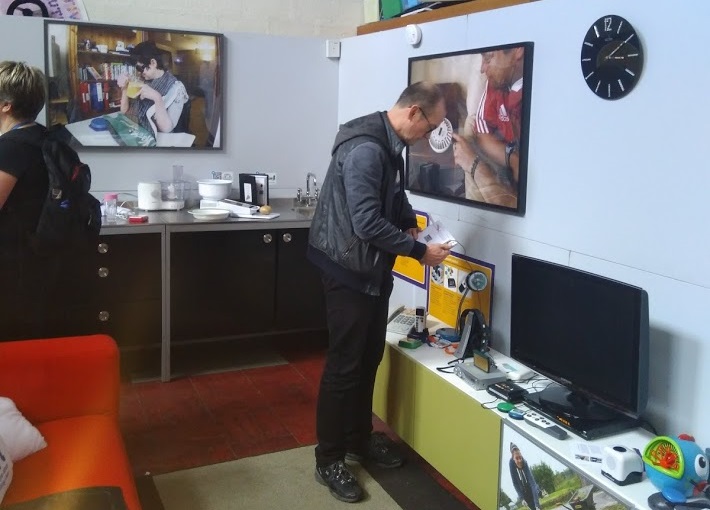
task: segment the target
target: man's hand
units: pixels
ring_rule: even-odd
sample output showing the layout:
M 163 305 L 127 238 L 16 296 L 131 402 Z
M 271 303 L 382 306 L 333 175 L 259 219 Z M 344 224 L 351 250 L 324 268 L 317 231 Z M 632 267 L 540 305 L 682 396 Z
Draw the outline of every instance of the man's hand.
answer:
M 414 227 L 407 230 L 405 233 L 409 235 L 415 240 L 417 240 L 420 230 L 418 227 Z
M 117 77 L 117 84 L 120 88 L 125 90 L 127 87 L 128 83 L 130 79 L 129 75 L 128 75 L 124 73 Z
M 421 262 L 422 264 L 430 266 L 434 266 L 439 264 L 450 255 L 450 246 L 446 244 L 430 244 L 426 246 L 426 250 L 425 255 L 422 257 Z
M 453 151 L 455 164 L 462 168 L 465 172 L 469 172 L 474 162 L 475 156 L 470 144 L 465 138 L 453 132 L 452 136 L 454 140 Z
M 147 99 L 151 100 L 155 102 L 162 102 L 162 95 L 158 91 L 154 89 L 150 86 L 145 84 L 141 87 L 140 94 L 140 99 Z

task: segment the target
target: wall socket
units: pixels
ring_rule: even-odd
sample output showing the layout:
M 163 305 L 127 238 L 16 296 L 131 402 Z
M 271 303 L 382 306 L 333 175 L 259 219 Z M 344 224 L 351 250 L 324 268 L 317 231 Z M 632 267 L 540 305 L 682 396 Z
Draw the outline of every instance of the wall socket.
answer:
M 223 172 L 222 175 L 222 179 L 227 180 L 233 180 L 233 173 L 229 172 Z
M 277 174 L 275 173 L 268 173 L 267 171 L 268 181 L 269 185 L 272 186 L 276 185 L 277 183 Z
M 340 58 L 341 42 L 338 40 L 326 40 L 326 57 L 335 59 Z

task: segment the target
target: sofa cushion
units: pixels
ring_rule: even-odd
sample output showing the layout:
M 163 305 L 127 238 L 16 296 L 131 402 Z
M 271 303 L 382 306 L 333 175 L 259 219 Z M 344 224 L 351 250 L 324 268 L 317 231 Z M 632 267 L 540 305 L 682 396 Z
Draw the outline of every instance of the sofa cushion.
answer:
M 29 455 L 34 453 L 47 446 L 45 440 L 36 428 L 20 413 L 15 404 L 11 399 L 4 397 L 0 397 L 0 436 L 8 447 L 8 451 L 13 462 L 17 462 Z
M 127 456 L 116 418 L 105 415 L 89 415 L 51 421 L 39 424 L 38 428 L 48 443 L 48 447 L 14 464 L 13 482 L 6 495 L 4 503 L 9 504 L 37 498 L 46 495 L 84 487 L 103 486 L 121 486 L 127 508 L 132 510 L 141 509 Z
M 3 440 L 0 436 L 0 504 L 12 480 L 13 474 L 13 463 L 10 457 L 8 449 Z

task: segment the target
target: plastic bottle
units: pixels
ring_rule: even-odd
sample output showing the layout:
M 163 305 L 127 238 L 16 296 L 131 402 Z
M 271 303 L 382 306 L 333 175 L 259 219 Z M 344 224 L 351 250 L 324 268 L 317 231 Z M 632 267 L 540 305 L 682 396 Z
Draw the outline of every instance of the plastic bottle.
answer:
M 106 219 L 107 223 L 115 223 L 117 215 L 117 193 L 106 193 L 104 196 L 104 203 L 105 207 L 104 212 Z

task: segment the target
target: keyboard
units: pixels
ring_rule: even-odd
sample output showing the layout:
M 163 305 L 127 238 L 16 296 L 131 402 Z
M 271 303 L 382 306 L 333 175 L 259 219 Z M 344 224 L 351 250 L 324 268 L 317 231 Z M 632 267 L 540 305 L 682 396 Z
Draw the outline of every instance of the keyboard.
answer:
M 388 323 L 386 331 L 403 335 L 407 335 L 415 324 L 415 317 L 414 313 L 410 313 L 405 310 L 397 315 Z

